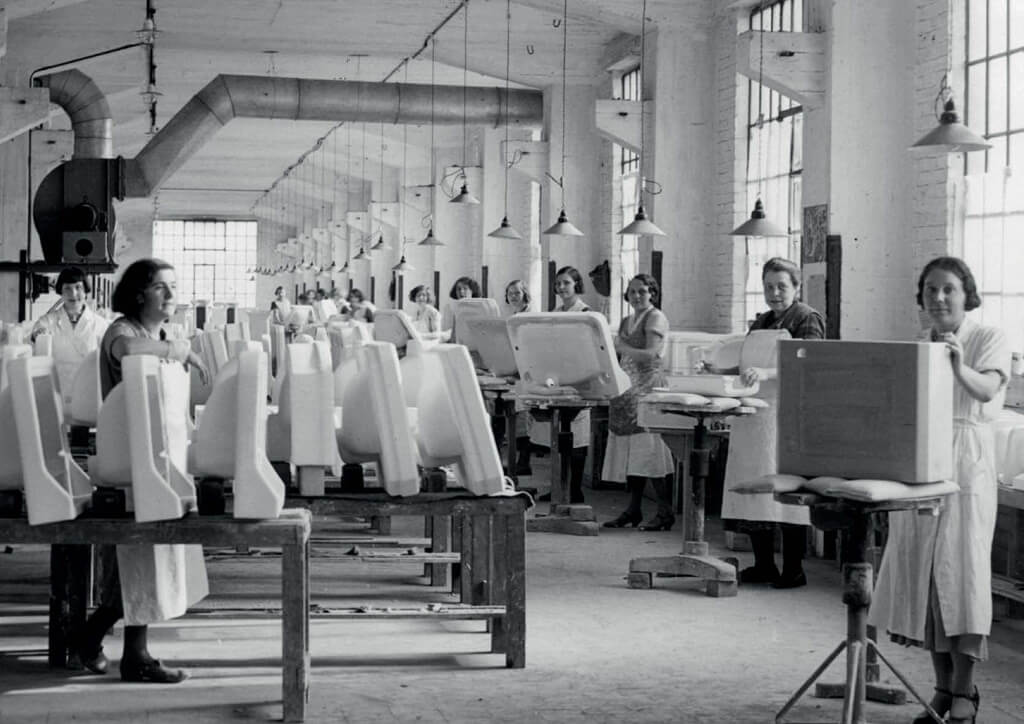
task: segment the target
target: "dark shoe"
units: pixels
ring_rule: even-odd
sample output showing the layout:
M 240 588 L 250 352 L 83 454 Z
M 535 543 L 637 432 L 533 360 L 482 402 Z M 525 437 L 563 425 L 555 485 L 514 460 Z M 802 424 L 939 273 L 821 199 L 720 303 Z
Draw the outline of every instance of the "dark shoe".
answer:
M 936 687 L 935 694 L 929 703 L 932 709 L 943 719 L 949 711 L 952 704 L 953 695 L 950 691 Z M 911 724 L 934 724 L 934 720 L 926 710 L 913 719 Z
M 75 670 L 84 668 L 96 674 L 107 674 L 109 667 L 109 661 L 103 652 L 102 647 L 94 653 L 88 653 L 84 652 L 80 649 L 73 648 L 69 651 L 67 668 Z
M 189 672 L 179 669 L 171 669 L 164 667 L 157 659 L 151 659 L 147 661 L 126 663 L 122 661 L 120 671 L 122 681 L 129 682 L 159 683 L 174 684 L 179 683 L 189 678 Z
M 629 526 L 637 527 L 642 520 L 642 514 L 638 512 L 627 511 L 622 512 L 616 519 L 603 522 L 603 527 L 610 528 L 621 528 Z
M 947 724 L 975 724 L 980 704 L 980 694 L 976 686 L 972 695 L 953 694 L 952 701 L 947 720 Z
M 772 563 L 771 567 L 766 567 L 751 566 L 740 571 L 739 578 L 741 583 L 750 584 L 760 584 L 764 583 L 773 584 L 780 579 L 780 574 L 776 566 Z
M 788 589 L 806 586 L 807 582 L 806 576 L 803 570 L 800 570 L 795 573 L 783 572 L 776 580 L 771 583 L 772 587 L 776 589 Z
M 659 512 L 655 517 L 639 526 L 639 529 L 643 531 L 667 531 L 671 529 L 675 521 L 675 515 L 664 515 Z

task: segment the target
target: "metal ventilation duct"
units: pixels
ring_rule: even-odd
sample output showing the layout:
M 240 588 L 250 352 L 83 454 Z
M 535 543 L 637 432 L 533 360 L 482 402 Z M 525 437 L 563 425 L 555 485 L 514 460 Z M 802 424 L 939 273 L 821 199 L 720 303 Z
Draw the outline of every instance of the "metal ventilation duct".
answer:
M 424 84 L 382 83 L 255 76 L 219 75 L 200 91 L 161 129 L 129 164 L 126 193 L 130 197 L 144 197 L 150 195 L 214 134 L 232 119 L 238 117 L 320 121 L 385 122 L 395 124 L 426 124 L 433 119 L 436 124 L 487 124 L 495 127 L 504 123 L 507 112 L 509 124 L 536 127 L 543 121 L 543 97 L 540 91 L 482 87 L 434 86 Z
M 49 89 L 51 102 L 60 106 L 71 119 L 74 135 L 74 159 L 86 159 L 113 158 L 112 121 L 110 110 L 106 98 L 90 77 L 75 68 L 36 78 L 35 85 Z

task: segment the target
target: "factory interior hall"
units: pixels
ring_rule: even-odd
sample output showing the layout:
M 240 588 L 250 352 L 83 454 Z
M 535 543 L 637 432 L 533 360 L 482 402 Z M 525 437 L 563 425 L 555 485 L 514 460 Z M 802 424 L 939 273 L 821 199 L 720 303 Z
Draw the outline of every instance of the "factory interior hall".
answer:
M 163 722 L 873 722 L 1024 723 L 1024 44 L 1024 0 L 0 0 L 0 721 Z

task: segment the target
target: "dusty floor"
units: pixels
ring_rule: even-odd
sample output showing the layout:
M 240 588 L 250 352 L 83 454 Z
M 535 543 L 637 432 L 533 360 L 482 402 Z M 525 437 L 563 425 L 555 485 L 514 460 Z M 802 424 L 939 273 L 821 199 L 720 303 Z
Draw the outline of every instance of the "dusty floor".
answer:
M 745 586 L 735 599 L 706 598 L 694 579 L 657 579 L 655 590 L 630 590 L 624 580 L 631 557 L 676 553 L 681 547 L 680 527 L 669 533 L 603 529 L 597 538 L 528 534 L 527 664 L 524 670 L 505 670 L 501 655 L 489 654 L 482 623 L 315 621 L 312 628 L 313 677 L 307 722 L 383 722 L 770 722 L 775 712 L 844 635 L 845 617 L 840 598 L 840 576 L 834 562 L 808 561 L 809 587 L 790 591 Z M 47 669 L 45 658 L 46 552 L 42 547 L 21 547 L 0 556 L 0 722 L 218 722 L 244 719 L 281 720 L 280 629 L 277 620 L 187 618 L 152 628 L 151 648 L 159 657 L 192 670 L 192 679 L 178 686 L 122 684 L 116 675 L 97 676 Z M 347 597 L 376 602 L 445 600 L 420 577 L 422 566 L 368 566 L 318 557 L 313 564 L 315 599 L 325 604 Z M 1024 722 L 1024 620 L 996 624 L 988 662 L 977 673 L 983 700 L 979 723 Z M 272 601 L 279 586 L 277 558 L 268 556 L 243 559 L 217 557 L 208 562 L 213 594 L 205 605 L 230 606 Z M 883 651 L 924 691 L 930 691 L 930 668 L 926 653 L 885 644 Z M 834 722 L 840 719 L 840 702 L 807 696 L 786 720 L 796 722 Z M 871 705 L 867 716 L 875 724 L 910 722 L 919 706 Z M 616 513 L 625 500 L 623 493 L 587 491 L 601 521 Z M 399 519 L 393 532 L 418 536 L 420 520 Z M 120 628 L 106 646 L 113 658 L 120 654 Z M 823 678 L 832 681 L 842 676 L 838 663 Z M 722 535 L 711 525 L 711 541 L 721 543 Z

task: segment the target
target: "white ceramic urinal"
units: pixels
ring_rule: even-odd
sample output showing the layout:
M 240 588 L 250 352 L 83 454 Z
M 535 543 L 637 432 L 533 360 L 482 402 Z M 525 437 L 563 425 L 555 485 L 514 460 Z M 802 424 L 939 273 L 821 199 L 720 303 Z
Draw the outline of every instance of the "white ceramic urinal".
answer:
M 421 385 L 419 394 L 417 437 L 423 465 L 436 466 L 454 463 L 456 477 L 462 486 L 474 495 L 488 495 L 498 493 L 505 489 L 503 469 L 468 349 L 461 345 L 442 344 L 424 353 L 426 383 Z
M 108 395 L 100 411 L 96 437 L 97 455 L 90 458 L 89 470 L 95 484 L 129 488 L 136 520 L 140 522 L 180 518 L 185 512 L 196 509 L 196 493 L 194 483 L 186 473 L 188 434 L 188 389 L 184 371 L 177 365 L 163 365 L 158 358 L 147 355 L 129 355 L 122 359 L 123 380 Z
M 33 350 L 32 345 L 17 343 L 10 343 L 0 347 L 0 392 L 8 386 L 8 366 L 11 361 L 19 358 L 32 356 Z M 9 334 L 14 330 L 9 330 Z
M 403 393 L 397 354 L 393 345 L 382 342 L 367 342 L 359 347 L 355 356 L 357 371 L 348 380 L 342 394 L 341 426 L 337 432 L 337 447 L 345 463 L 377 462 L 384 489 L 388 494 L 396 496 L 410 496 L 419 493 L 419 479 L 415 442 Z
M 260 519 L 277 518 L 284 505 L 285 485 L 270 464 L 266 450 L 268 412 L 265 392 L 268 376 L 266 355 L 260 348 L 244 350 L 222 370 L 205 407 L 202 420 L 190 450 L 190 470 L 194 475 L 233 479 L 234 517 Z
M 11 361 L 8 369 L 12 384 L 0 394 L 0 489 L 24 489 L 25 503 L 30 525 L 37 525 L 77 518 L 90 500 L 92 487 L 86 474 L 71 457 L 63 427 L 63 404 L 60 397 L 53 359 L 46 357 L 22 357 Z
M 37 335 L 33 344 L 33 352 L 34 356 L 43 356 L 52 357 L 53 353 L 53 337 L 49 334 L 40 334 Z
M 102 401 L 99 366 L 99 350 L 93 350 L 86 355 L 76 372 L 71 391 L 63 391 L 66 397 L 70 392 L 70 404 L 68 422 L 72 425 L 91 427 L 96 426 Z
M 270 324 L 271 312 L 267 311 L 251 309 L 247 311 L 248 326 L 251 339 L 259 340 L 262 336 L 270 333 Z

